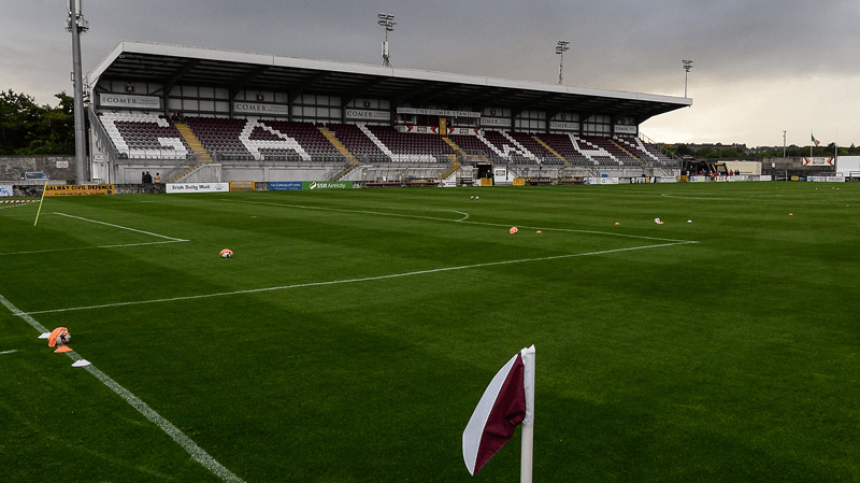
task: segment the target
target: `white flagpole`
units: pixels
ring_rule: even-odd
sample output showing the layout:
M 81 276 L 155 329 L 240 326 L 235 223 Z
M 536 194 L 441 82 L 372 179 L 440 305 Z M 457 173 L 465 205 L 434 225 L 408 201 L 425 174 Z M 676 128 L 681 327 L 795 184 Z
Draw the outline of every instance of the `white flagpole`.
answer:
M 526 405 L 527 409 L 526 416 L 522 424 L 521 435 L 521 483 L 532 483 L 533 467 L 534 433 L 535 359 L 535 354 L 534 345 L 521 352 L 525 370 L 524 375 L 524 382 L 526 397 Z

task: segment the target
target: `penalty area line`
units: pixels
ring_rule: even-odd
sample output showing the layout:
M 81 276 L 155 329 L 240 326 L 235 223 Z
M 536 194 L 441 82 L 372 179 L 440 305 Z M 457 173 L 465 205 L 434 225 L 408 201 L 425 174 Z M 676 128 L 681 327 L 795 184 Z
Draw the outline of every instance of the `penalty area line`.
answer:
M 134 247 L 154 245 L 188 242 L 185 240 L 172 240 L 170 241 L 149 242 L 129 244 L 105 245 L 90 247 L 65 248 L 57 249 L 50 249 L 30 251 L 0 253 L 0 256 L 25 255 L 30 254 L 53 253 L 58 252 L 77 251 L 101 249 Z
M 176 242 L 187 242 L 188 240 L 179 239 L 146 231 L 122 226 L 76 216 L 55 212 L 54 214 L 83 221 L 102 225 L 125 230 L 135 232 L 173 241 Z
M 681 241 L 679 242 L 604 250 L 592 252 L 541 257 L 500 261 L 399 273 L 385 275 L 319 282 L 314 282 L 290 285 L 233 291 L 210 294 L 124 302 L 58 309 L 35 311 L 28 312 L 22 315 L 48 314 L 101 309 L 139 305 L 193 300 L 277 291 L 313 287 L 368 282 L 454 271 L 545 261 L 609 254 L 690 244 L 697 244 L 697 241 Z
M 198 463 L 225 482 L 230 483 L 245 483 L 242 479 L 231 472 L 212 457 L 179 429 L 128 390 L 91 364 L 83 368 L 123 399 L 148 420 L 157 426 L 189 454 Z M 0 294 L 0 303 L 10 310 L 14 315 L 22 317 L 29 324 L 41 333 L 48 332 L 46 328 L 28 314 L 23 313 Z M 65 354 L 75 362 L 83 359 L 77 352 L 69 352 Z

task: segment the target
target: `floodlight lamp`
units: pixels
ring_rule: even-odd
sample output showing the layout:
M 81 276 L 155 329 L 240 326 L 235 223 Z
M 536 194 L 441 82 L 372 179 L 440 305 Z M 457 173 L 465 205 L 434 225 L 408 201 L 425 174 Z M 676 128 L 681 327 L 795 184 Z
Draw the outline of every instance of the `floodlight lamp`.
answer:
M 693 66 L 693 61 L 691 60 L 682 60 L 683 67 L 686 72 L 689 72 L 690 70 Z

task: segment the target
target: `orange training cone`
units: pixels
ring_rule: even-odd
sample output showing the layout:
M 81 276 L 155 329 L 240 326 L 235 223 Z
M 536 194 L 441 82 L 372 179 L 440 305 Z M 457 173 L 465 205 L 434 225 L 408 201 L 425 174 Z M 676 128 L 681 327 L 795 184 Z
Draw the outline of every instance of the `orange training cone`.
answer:
M 62 353 L 71 352 L 74 350 L 68 346 L 64 345 L 59 346 L 54 352 L 55 353 Z
M 49 344 L 48 342 L 49 347 L 55 347 L 58 343 L 61 345 L 65 344 L 70 338 L 69 332 L 66 327 L 57 327 L 50 333 L 48 338 Z

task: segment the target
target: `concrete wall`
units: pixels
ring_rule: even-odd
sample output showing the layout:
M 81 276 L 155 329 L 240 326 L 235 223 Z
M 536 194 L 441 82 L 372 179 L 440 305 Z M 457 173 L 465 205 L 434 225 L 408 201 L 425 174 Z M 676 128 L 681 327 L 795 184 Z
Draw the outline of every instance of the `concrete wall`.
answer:
M 73 182 L 76 174 L 76 160 L 75 156 L 2 156 L 0 159 L 0 181 L 7 182 L 6 184 L 14 184 L 24 179 L 26 171 L 41 171 L 46 173 L 51 180 Z M 58 167 L 58 161 L 60 166 L 67 164 L 67 167 Z

